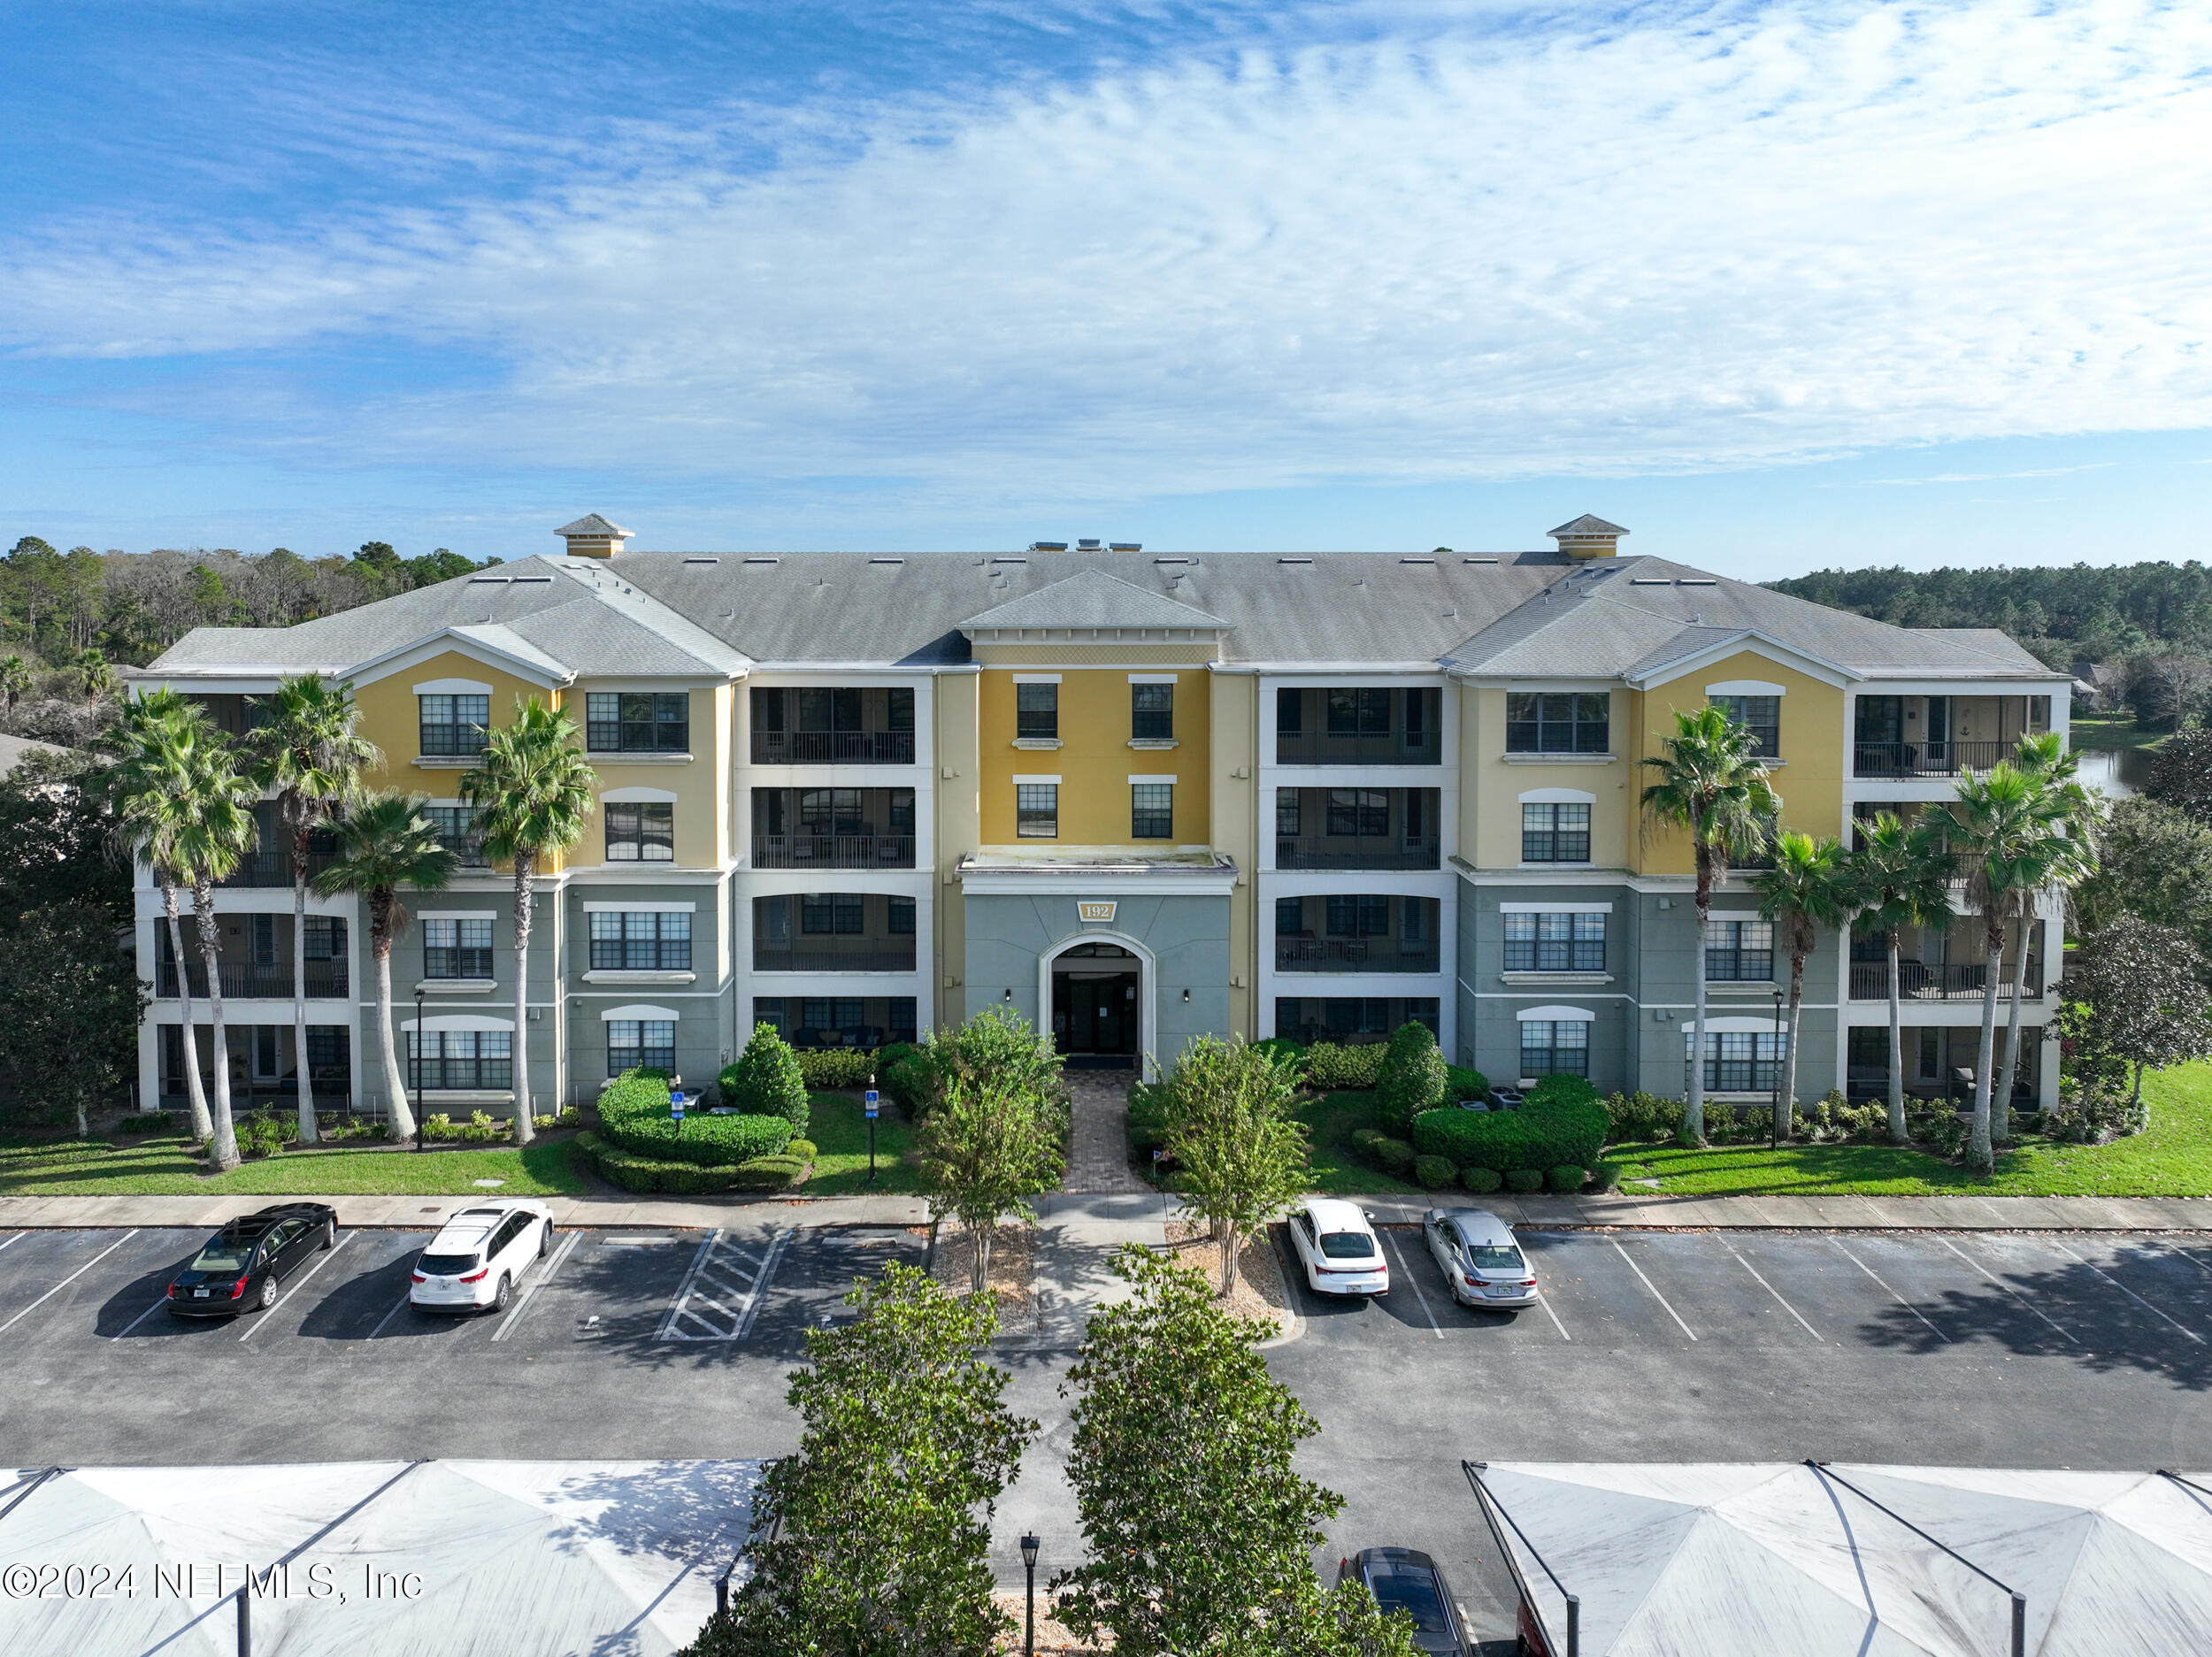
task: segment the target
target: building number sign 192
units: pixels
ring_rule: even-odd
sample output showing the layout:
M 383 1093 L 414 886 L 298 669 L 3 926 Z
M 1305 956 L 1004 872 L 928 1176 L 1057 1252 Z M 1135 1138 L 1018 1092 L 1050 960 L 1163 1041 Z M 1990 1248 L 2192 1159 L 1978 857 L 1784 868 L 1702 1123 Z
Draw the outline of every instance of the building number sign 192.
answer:
M 1086 923 L 1111 923 L 1115 917 L 1117 904 L 1115 901 L 1079 901 L 1078 906 L 1079 921 Z

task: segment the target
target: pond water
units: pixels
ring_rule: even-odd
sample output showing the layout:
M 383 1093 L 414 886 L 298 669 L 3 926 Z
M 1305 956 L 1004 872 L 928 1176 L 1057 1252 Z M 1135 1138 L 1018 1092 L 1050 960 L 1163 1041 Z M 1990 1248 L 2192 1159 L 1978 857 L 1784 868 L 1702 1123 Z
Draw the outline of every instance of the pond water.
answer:
M 2115 800 L 2138 794 L 2156 756 L 2142 748 L 2108 749 L 2085 748 L 2078 750 L 2078 773 L 2082 780 Z

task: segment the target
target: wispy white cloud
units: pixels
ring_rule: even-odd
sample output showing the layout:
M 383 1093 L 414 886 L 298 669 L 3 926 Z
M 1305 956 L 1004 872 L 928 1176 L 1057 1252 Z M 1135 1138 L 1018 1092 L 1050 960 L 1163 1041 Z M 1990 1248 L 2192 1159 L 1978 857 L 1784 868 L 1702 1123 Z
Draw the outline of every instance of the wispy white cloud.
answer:
M 2085 472 L 2108 469 L 2117 463 L 2096 462 L 2067 466 L 2036 468 L 1993 472 L 1948 472 L 1919 477 L 1901 477 L 1868 480 L 1872 487 L 1912 487 L 1987 482 L 2062 476 Z
M 974 104 L 716 112 L 774 132 L 779 165 L 736 173 L 669 111 L 644 111 L 619 157 L 585 157 L 563 188 L 311 223 L 164 226 L 87 220 L 35 229 L 0 256 L 0 334 L 25 352 L 80 357 L 211 357 L 225 364 L 215 418 L 260 441 L 328 456 L 598 464 L 681 474 L 864 475 L 907 479 L 921 496 L 1189 490 L 1349 479 L 1406 479 L 1708 467 L 1898 442 L 2211 425 L 2212 11 L 2139 0 L 1961 0 L 1960 4 L 1663 6 L 1594 24 L 1373 19 L 1373 40 L 1251 49 Z M 379 348 L 495 365 L 457 380 L 411 369 L 343 399 L 319 388 L 318 362 Z M 137 394 L 209 417 L 205 387 Z

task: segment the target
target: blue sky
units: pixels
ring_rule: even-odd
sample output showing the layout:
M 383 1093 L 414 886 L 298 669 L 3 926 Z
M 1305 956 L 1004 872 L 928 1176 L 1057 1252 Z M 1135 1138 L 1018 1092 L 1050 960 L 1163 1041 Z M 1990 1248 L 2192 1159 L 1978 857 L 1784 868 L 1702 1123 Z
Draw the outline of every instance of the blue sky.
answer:
M 2202 555 L 2212 459 L 2212 8 L 2126 0 L 1512 5 L 1064 4 L 319 4 L 131 1 L 0 12 L 10 108 L 0 147 L 0 539 L 333 552 L 370 539 L 503 556 L 551 549 L 557 524 L 598 509 L 658 547 L 981 547 L 1088 534 L 1191 548 L 1525 547 L 1583 510 L 1629 525 L 1630 546 L 1760 578 L 1827 564 L 2115 561 Z

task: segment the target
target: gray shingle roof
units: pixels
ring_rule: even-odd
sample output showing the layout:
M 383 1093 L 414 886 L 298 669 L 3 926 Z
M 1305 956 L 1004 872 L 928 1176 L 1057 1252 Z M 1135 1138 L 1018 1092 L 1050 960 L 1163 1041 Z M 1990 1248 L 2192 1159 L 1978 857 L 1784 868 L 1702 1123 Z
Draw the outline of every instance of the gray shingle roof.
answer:
M 962 621 L 963 630 L 1064 628 L 1218 629 L 1227 625 L 1220 619 L 1156 591 L 1146 590 L 1106 572 L 1091 567 Z
M 616 525 L 595 511 L 587 515 L 555 532 L 559 536 L 593 537 L 604 536 L 627 538 L 634 533 Z
M 1628 535 L 1629 530 L 1586 513 L 1547 533 L 1553 537 L 1617 537 Z

